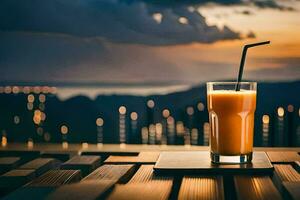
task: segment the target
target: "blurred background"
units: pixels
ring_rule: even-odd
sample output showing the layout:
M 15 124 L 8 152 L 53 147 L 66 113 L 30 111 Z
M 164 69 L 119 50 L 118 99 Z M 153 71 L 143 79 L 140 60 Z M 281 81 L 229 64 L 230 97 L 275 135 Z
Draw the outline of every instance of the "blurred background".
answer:
M 61 143 L 67 147 L 68 143 L 99 143 L 208 145 L 210 133 L 206 101 L 206 81 L 236 80 L 243 44 L 267 40 L 271 40 L 271 45 L 259 47 L 249 50 L 244 73 L 244 80 L 258 81 L 258 98 L 255 122 L 255 146 L 300 146 L 300 0 L 207 0 L 203 1 L 195 0 L 184 1 L 174 0 L 157 1 L 153 0 L 31 0 L 25 1 L 9 0 L 0 0 L 0 130 L 2 147 L 11 142 L 42 143 Z

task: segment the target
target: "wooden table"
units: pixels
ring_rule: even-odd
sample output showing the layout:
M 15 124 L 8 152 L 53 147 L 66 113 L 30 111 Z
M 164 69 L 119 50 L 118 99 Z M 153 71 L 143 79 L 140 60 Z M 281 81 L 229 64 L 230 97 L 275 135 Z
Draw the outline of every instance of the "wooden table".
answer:
M 0 165 L 5 171 L 1 171 L 0 182 L 0 195 L 6 199 L 17 199 L 25 196 L 31 199 L 141 199 L 257 199 L 300 199 L 300 148 L 255 148 L 255 151 L 265 151 L 274 167 L 274 172 L 270 175 L 209 174 L 193 175 L 178 174 L 158 175 L 154 173 L 153 168 L 159 156 L 161 151 L 208 151 L 208 147 L 198 146 L 134 145 L 93 145 L 69 144 L 67 149 L 60 144 L 36 144 L 32 147 L 28 148 L 26 144 L 9 144 L 5 147 L 0 147 Z M 55 165 L 49 165 L 49 158 L 56 159 Z M 68 169 L 65 166 L 72 161 L 72 168 Z M 7 168 L 8 161 L 12 162 L 12 156 L 14 162 Z M 23 165 L 31 167 L 25 169 Z M 72 160 L 66 161 L 66 157 Z

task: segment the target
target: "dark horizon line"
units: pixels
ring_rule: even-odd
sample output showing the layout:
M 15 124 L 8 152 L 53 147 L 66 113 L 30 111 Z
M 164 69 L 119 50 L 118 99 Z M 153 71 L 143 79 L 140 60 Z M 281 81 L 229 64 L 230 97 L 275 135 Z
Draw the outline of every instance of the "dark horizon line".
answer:
M 202 85 L 206 83 L 206 80 L 205 82 L 199 81 L 198 83 L 194 83 L 182 81 L 159 81 L 151 82 L 153 81 L 139 82 L 126 82 L 128 83 L 122 82 L 100 82 L 95 81 L 89 82 L 69 81 L 65 82 L 61 81 L 0 81 L 0 86 L 41 86 L 62 87 L 87 87 L 85 86 L 94 87 L 102 87 L 113 86 L 124 87 L 133 86 L 137 87 L 152 86 L 166 86 L 187 85 L 194 86 L 198 85 Z M 263 81 L 257 81 L 255 82 L 266 83 L 285 83 L 300 82 L 300 79 L 295 79 L 293 80 L 281 80 L 275 81 L 277 80 Z M 231 81 L 233 82 L 237 80 L 227 79 L 223 79 L 225 80 L 211 80 L 214 81 Z M 245 81 L 254 81 L 252 80 L 242 80 Z

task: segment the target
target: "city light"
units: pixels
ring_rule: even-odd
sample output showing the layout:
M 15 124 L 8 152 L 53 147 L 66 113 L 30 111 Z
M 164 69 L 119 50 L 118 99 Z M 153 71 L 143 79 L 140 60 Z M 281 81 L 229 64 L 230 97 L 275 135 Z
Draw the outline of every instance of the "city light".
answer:
M 82 143 L 82 147 L 83 149 L 87 149 L 89 145 L 87 144 L 89 143 L 86 142 Z
M 198 143 L 198 129 L 194 128 L 193 128 L 191 132 L 191 144 L 193 145 L 197 145 Z
M 156 132 L 156 128 L 154 124 L 150 124 L 149 129 L 149 144 L 155 144 L 156 135 L 155 130 Z
M 176 124 L 176 132 L 178 136 L 183 136 L 185 131 L 184 129 L 184 125 L 182 121 L 178 121 Z
M 33 103 L 27 103 L 27 109 L 29 110 L 33 110 Z
M 46 96 L 44 94 L 40 94 L 39 96 L 39 100 L 42 104 L 43 103 L 46 101 Z
M 150 108 L 154 108 L 155 104 L 156 103 L 152 100 L 148 100 L 147 102 L 147 106 Z
M 50 92 L 50 88 L 48 86 L 44 86 L 43 88 L 42 86 L 42 92 L 46 94 L 48 94 Z
M 97 118 L 96 121 L 96 125 L 99 126 L 103 126 L 104 122 L 105 121 L 101 118 Z
M 23 93 L 25 94 L 29 94 L 30 92 L 30 87 L 26 86 L 24 87 L 23 88 Z
M 190 106 L 188 107 L 187 107 L 186 111 L 189 116 L 190 114 L 190 116 L 194 114 L 194 108 Z
M 41 110 L 45 110 L 45 104 L 44 103 L 40 103 L 39 106 L 40 111 Z
M 147 127 L 143 127 L 141 130 L 142 144 L 148 144 L 148 136 L 149 138 L 148 132 L 148 128 Z
M 97 148 L 99 148 L 99 149 L 103 147 L 103 143 L 97 143 Z
M 57 92 L 57 88 L 56 87 L 52 87 L 51 86 L 50 91 L 52 94 L 56 94 Z
M 31 94 L 27 96 L 27 99 L 29 103 L 33 103 L 35 99 L 34 95 L 32 94 Z
M 132 112 L 130 115 L 131 120 L 136 121 L 138 118 L 138 114 L 136 112 Z
M 167 124 L 174 124 L 174 118 L 171 116 L 170 115 L 167 119 Z
M 269 115 L 263 115 L 262 120 L 262 121 L 264 124 L 268 124 L 270 120 L 270 119 Z
M 34 123 L 38 125 L 38 123 L 39 125 L 44 118 L 45 120 L 45 116 L 42 117 L 42 112 L 39 110 L 35 110 L 34 113 L 33 119 Z
M 29 138 L 27 142 L 27 147 L 30 149 L 32 149 L 34 145 L 33 139 L 31 138 Z
M 282 107 L 278 107 L 277 112 L 277 113 L 279 117 L 283 117 L 284 115 L 284 108 Z
M 43 134 L 43 128 L 42 127 L 38 127 L 37 130 L 37 134 L 40 136 L 44 135 Z
M 270 119 L 269 115 L 266 114 L 262 116 L 262 124 L 263 122 L 262 127 L 262 145 L 264 146 L 268 146 L 269 138 L 269 127 Z
M 197 109 L 200 111 L 204 111 L 205 107 L 203 103 L 201 102 L 200 101 L 197 105 Z
M 62 125 L 60 129 L 62 134 L 65 135 L 68 133 L 68 127 L 66 125 Z
M 6 147 L 7 145 L 7 137 L 6 136 L 2 136 L 1 143 L 2 147 Z
M 288 105 L 287 109 L 289 113 L 290 112 L 294 112 L 294 106 L 292 105 Z
M 33 91 L 35 94 L 39 94 L 41 92 L 41 88 L 39 86 L 35 86 L 33 89 Z
M 122 143 L 126 143 L 126 119 L 125 121 L 126 107 L 124 106 L 120 106 L 119 109 L 119 142 Z
M 20 117 L 16 115 L 15 117 L 14 115 L 14 122 L 15 124 L 19 124 L 20 122 Z
M 120 106 L 119 108 L 119 112 L 121 115 L 125 115 L 126 113 L 126 107 L 124 106 Z
M 10 94 L 12 91 L 11 87 L 10 86 L 6 86 L 4 89 L 4 91 L 6 94 Z
M 64 141 L 63 143 L 62 141 L 62 148 L 64 149 L 68 149 L 68 142 Z
M 46 132 L 44 135 L 44 140 L 47 142 L 49 142 L 51 138 L 51 137 L 50 133 Z
M 12 89 L 12 91 L 14 94 L 18 94 L 20 92 L 20 88 L 18 86 L 14 86 Z
M 168 109 L 164 109 L 162 112 L 162 114 L 164 118 L 168 118 L 170 115 L 170 111 Z
M 203 140 L 203 144 L 207 146 L 209 145 L 210 130 L 210 124 L 207 122 L 206 121 L 203 125 L 203 132 L 204 136 Z

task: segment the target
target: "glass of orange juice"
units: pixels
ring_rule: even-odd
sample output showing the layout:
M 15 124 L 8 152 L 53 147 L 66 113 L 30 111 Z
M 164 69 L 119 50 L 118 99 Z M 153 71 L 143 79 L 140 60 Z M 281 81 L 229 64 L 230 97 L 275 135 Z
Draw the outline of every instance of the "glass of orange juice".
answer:
M 209 114 L 210 128 L 211 128 L 210 143 L 211 159 L 213 163 L 244 163 L 251 162 L 253 149 L 254 125 L 254 114 L 256 107 L 256 96 L 257 82 L 240 82 L 239 88 L 237 91 L 236 88 L 237 82 L 207 82 L 207 101 Z

